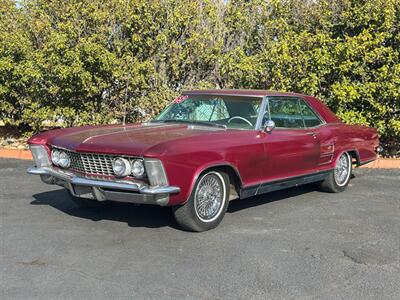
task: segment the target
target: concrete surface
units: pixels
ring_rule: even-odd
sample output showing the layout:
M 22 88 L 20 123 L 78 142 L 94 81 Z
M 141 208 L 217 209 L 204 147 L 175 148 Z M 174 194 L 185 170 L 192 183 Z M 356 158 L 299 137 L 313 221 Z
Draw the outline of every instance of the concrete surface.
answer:
M 119 204 L 93 209 L 79 209 L 70 202 L 66 193 L 61 188 L 42 184 L 39 178 L 26 175 L 25 170 L 31 162 L 0 159 L 0 298 L 5 299 L 264 299 L 400 299 L 400 170 L 356 170 L 348 190 L 339 194 L 330 194 L 317 191 L 309 186 L 290 189 L 244 200 L 232 201 L 222 224 L 215 230 L 198 234 L 184 232 L 177 228 L 168 208 Z

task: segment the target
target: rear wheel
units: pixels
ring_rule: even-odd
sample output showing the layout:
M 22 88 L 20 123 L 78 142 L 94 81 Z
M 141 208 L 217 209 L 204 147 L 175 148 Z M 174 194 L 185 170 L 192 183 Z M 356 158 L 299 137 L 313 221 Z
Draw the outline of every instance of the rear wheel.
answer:
M 345 152 L 337 159 L 335 167 L 324 181 L 322 181 L 320 186 L 322 190 L 329 192 L 336 193 L 344 191 L 347 187 L 351 176 L 352 170 L 352 162 L 351 157 L 349 153 Z
M 99 201 L 92 199 L 78 197 L 74 196 L 68 191 L 70 198 L 75 205 L 81 208 L 89 208 L 100 207 L 105 205 L 109 203 L 109 201 Z
M 210 171 L 200 176 L 196 183 L 192 193 L 188 201 L 183 205 L 174 207 L 173 210 L 174 216 L 177 222 L 186 230 L 199 232 L 208 230 L 217 227 L 223 218 L 227 208 L 229 200 L 229 177 L 226 173 L 213 171 Z

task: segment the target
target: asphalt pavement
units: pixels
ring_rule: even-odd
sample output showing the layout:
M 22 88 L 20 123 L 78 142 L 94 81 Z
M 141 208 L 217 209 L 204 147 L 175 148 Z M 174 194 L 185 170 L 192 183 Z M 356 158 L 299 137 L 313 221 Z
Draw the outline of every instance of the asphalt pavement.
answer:
M 26 175 L 26 169 L 32 162 L 7 159 L 0 159 L 0 299 L 282 299 L 400 299 L 400 170 L 356 169 L 348 189 L 344 193 L 334 194 L 321 192 L 310 186 L 299 187 L 242 200 L 232 200 L 222 223 L 214 230 L 201 233 L 191 233 L 179 230 L 168 208 L 117 203 L 96 209 L 79 209 L 70 201 L 66 192 L 59 187 L 42 184 L 39 177 Z

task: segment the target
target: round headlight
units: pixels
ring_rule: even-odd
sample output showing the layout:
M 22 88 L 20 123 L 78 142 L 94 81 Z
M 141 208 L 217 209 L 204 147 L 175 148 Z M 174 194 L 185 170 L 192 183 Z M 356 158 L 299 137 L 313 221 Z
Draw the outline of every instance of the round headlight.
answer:
M 52 150 L 51 157 L 51 161 L 52 159 L 53 164 L 58 166 L 59 165 L 60 157 L 61 152 L 57 150 Z
M 132 175 L 135 177 L 139 177 L 139 178 L 143 176 L 145 172 L 145 169 L 142 161 L 140 160 L 134 160 L 132 164 Z
M 117 158 L 115 159 L 114 159 L 112 164 L 115 175 L 121 177 L 128 176 L 131 172 L 131 166 L 130 161 L 124 158 Z
M 69 155 L 65 152 L 61 151 L 63 152 L 60 151 L 59 159 L 59 163 L 58 163 L 60 167 L 64 168 L 68 168 L 70 165 L 70 161 L 71 163 Z

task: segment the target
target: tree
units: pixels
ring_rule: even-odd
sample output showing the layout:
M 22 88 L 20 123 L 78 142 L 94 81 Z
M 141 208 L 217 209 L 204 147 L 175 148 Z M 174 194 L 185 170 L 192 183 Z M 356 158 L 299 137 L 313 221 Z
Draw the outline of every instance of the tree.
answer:
M 20 1 L 0 0 L 0 117 L 3 122 L 30 131 L 40 130 L 46 121 L 59 122 L 62 126 L 114 122 L 127 116 L 129 121 L 143 120 L 157 113 L 184 89 L 208 87 L 229 88 L 255 88 L 299 92 L 317 96 L 327 103 L 345 122 L 376 126 L 385 144 L 400 144 L 400 0 L 269 0 L 193 0 L 105 0 L 61 1 L 57 0 L 26 0 Z

